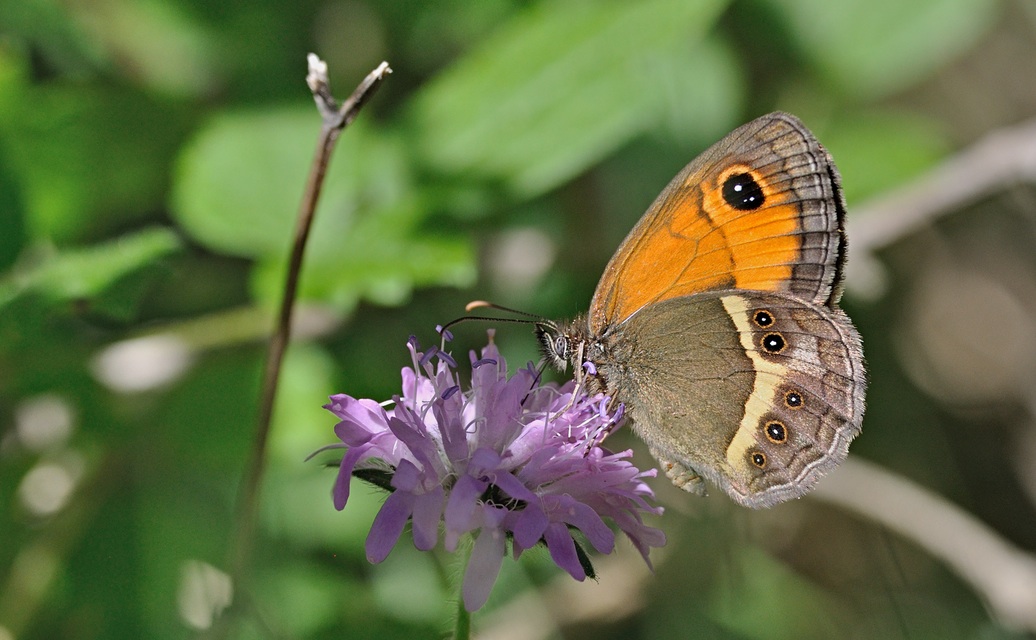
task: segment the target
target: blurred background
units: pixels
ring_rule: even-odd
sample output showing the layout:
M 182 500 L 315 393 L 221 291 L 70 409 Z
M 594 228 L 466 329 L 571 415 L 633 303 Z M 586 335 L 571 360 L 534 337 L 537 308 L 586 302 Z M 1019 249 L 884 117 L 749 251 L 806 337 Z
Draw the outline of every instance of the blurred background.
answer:
M 507 563 L 487 608 L 473 616 L 477 636 L 500 638 L 1021 638 L 1036 633 L 1036 3 L 1028 0 L 693 0 L 598 1 L 236 0 L 7 0 L 0 13 L 0 639 L 203 638 L 231 599 L 235 607 L 219 628 L 236 638 L 440 638 L 450 627 L 456 558 L 414 551 L 408 536 L 380 566 L 366 563 L 362 542 L 384 495 L 357 484 L 346 511 L 332 509 L 333 454 L 302 460 L 333 437 L 334 418 L 320 408 L 332 392 L 384 399 L 398 392 L 408 335 L 434 343 L 434 326 L 463 314 L 464 303 L 478 297 L 557 319 L 583 311 L 609 255 L 668 180 L 703 149 L 742 122 L 777 108 L 798 114 L 830 150 L 841 169 L 850 211 L 850 261 L 844 305 L 862 332 L 871 380 L 864 428 L 847 465 L 806 499 L 758 513 L 741 509 L 719 494 L 701 500 L 655 481 L 669 541 L 649 574 L 627 544 L 598 563 L 599 583 L 573 583 L 541 551 Z M 394 71 L 337 148 L 306 260 L 294 342 L 282 376 L 249 582 L 231 586 L 225 570 L 237 491 L 254 431 L 261 365 L 319 120 L 304 79 L 311 50 L 328 61 L 334 92 L 343 97 L 383 59 Z M 496 337 L 512 368 L 539 357 L 529 328 L 501 324 Z M 455 354 L 485 345 L 485 326 L 458 329 Z M 644 448 L 620 431 L 611 448 L 635 447 L 639 467 L 655 466 Z

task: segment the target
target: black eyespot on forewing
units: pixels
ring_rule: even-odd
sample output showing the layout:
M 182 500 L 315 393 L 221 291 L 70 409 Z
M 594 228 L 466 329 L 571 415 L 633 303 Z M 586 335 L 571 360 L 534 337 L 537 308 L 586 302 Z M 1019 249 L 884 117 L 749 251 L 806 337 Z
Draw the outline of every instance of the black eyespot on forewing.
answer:
M 754 451 L 749 454 L 749 459 L 754 466 L 761 469 L 765 468 L 767 461 L 767 457 L 763 452 L 759 451 Z
M 722 192 L 723 198 L 727 204 L 736 209 L 745 211 L 757 209 L 763 205 L 765 198 L 761 187 L 752 175 L 745 173 L 737 173 L 729 176 L 722 185 Z

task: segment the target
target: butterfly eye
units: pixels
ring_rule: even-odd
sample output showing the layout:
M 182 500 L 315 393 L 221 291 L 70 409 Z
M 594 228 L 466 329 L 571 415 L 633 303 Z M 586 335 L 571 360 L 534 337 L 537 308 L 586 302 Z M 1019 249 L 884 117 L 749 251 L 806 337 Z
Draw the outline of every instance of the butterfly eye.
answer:
M 761 187 L 751 175 L 746 173 L 739 173 L 729 176 L 724 182 L 722 188 L 722 195 L 727 204 L 738 210 L 753 210 L 761 207 L 765 199 Z
M 752 464 L 761 469 L 764 468 L 767 462 L 767 459 L 764 453 L 758 451 L 751 453 L 750 458 Z
M 563 336 L 557 336 L 554 341 L 553 349 L 555 353 L 560 359 L 568 359 L 567 346 L 567 339 Z
M 784 397 L 786 406 L 792 409 L 797 409 L 802 407 L 803 403 L 803 398 L 801 394 L 794 390 L 789 390 Z
M 772 442 L 776 444 L 784 443 L 787 439 L 787 430 L 784 424 L 779 421 L 775 420 L 766 423 L 764 428 L 767 438 Z
M 785 348 L 786 344 L 780 333 L 769 333 L 762 338 L 761 343 L 763 349 L 772 354 L 780 353 Z

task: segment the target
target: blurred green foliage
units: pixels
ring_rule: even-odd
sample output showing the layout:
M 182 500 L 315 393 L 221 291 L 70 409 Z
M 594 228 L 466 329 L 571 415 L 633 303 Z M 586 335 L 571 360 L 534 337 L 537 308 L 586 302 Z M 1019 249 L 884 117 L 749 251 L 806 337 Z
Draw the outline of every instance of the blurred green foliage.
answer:
M 0 5 L 0 638 L 183 638 L 206 628 L 221 590 L 236 493 L 252 435 L 268 315 L 279 299 L 295 216 L 320 123 L 304 81 L 307 51 L 327 59 L 336 93 L 343 96 L 383 58 L 394 72 L 342 139 L 332 163 L 303 273 L 299 342 L 289 351 L 275 416 L 255 562 L 246 585 L 236 585 L 230 637 L 354 638 L 437 637 L 448 628 L 455 559 L 417 553 L 404 542 L 382 566 L 367 565 L 362 542 L 382 496 L 360 486 L 343 514 L 332 509 L 330 455 L 303 464 L 306 455 L 334 439 L 332 418 L 319 407 L 332 392 L 387 399 L 395 391 L 410 333 L 432 342 L 434 326 L 460 315 L 467 299 L 486 298 L 554 318 L 582 310 L 610 253 L 668 179 L 707 145 L 750 118 L 777 108 L 797 113 L 832 151 L 842 171 L 850 207 L 911 180 L 983 132 L 1036 113 L 1036 97 L 997 88 L 1035 75 L 1036 11 L 998 0 L 605 0 L 517 1 L 323 0 L 207 3 L 194 0 L 24 0 Z M 637 610 L 619 619 L 555 628 L 553 637 L 1011 637 L 966 585 L 924 552 L 852 516 L 808 500 L 764 514 L 745 514 L 716 497 L 698 503 L 656 483 L 669 512 L 659 523 L 674 539 L 656 576 L 630 597 Z M 963 434 L 976 418 L 918 390 L 900 361 L 894 337 L 911 263 L 898 261 L 883 299 L 846 301 L 864 336 L 873 380 L 869 415 L 856 452 L 948 495 L 1026 549 L 1036 550 L 1036 513 L 1003 463 L 1009 448 L 991 427 L 988 440 Z M 555 577 L 548 558 L 534 553 L 506 569 L 483 618 Z M 504 326 L 498 339 L 514 365 L 537 356 L 531 334 Z M 461 328 L 457 350 L 479 346 L 483 328 Z M 978 74 L 988 82 L 979 97 L 969 83 Z M 624 576 L 604 573 L 601 584 L 622 583 Z

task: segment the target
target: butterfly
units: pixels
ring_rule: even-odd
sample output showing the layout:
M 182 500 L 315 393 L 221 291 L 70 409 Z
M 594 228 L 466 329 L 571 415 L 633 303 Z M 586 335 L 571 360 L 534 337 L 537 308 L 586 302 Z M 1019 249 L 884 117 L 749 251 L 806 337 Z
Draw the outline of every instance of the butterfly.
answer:
M 693 493 L 704 493 L 704 479 L 712 482 L 745 507 L 767 507 L 805 494 L 823 474 L 845 459 L 851 441 L 861 432 L 866 382 L 861 340 L 851 321 L 838 306 L 846 257 L 845 210 L 839 175 L 831 157 L 799 119 L 786 113 L 771 113 L 739 127 L 693 160 L 669 183 L 618 248 L 598 283 L 587 314 L 566 322 L 537 322 L 536 331 L 547 360 L 560 370 L 571 364 L 589 392 L 604 392 L 624 406 L 634 428 L 676 486 Z

